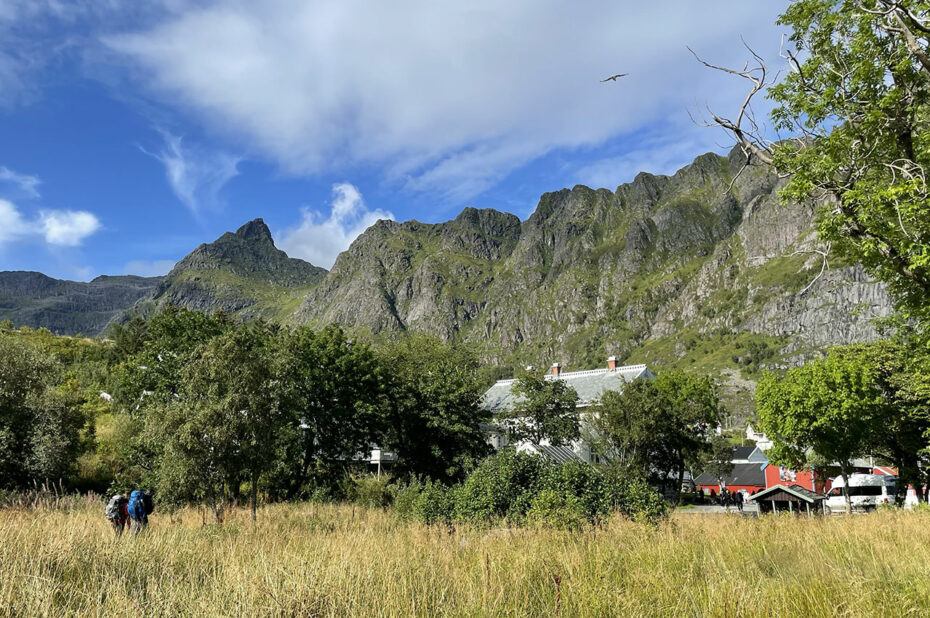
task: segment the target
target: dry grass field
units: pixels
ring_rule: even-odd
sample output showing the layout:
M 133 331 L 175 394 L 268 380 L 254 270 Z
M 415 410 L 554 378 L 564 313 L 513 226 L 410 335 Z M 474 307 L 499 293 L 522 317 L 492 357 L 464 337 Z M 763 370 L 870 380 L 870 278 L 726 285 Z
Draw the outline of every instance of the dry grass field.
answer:
M 541 529 L 448 530 L 401 522 L 391 512 L 329 505 L 274 505 L 262 509 L 255 527 L 245 511 L 231 513 L 224 526 L 204 525 L 200 511 L 191 509 L 176 514 L 154 513 L 150 528 L 138 537 L 114 538 L 102 515 L 102 505 L 84 505 L 69 509 L 8 508 L 0 511 L 0 616 L 259 616 L 744 616 L 925 616 L 930 614 L 930 513 L 886 512 L 848 518 L 811 519 L 780 516 L 752 519 L 729 515 L 676 515 L 657 528 L 620 520 L 580 533 Z

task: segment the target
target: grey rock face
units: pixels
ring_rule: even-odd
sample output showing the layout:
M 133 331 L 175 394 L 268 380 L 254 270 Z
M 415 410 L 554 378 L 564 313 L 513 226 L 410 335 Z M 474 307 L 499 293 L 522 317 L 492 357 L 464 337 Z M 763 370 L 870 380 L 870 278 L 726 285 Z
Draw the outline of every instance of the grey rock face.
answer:
M 783 354 L 804 354 L 830 345 L 870 340 L 878 336 L 869 318 L 889 314 L 892 305 L 882 285 L 870 281 L 858 266 L 829 270 L 806 290 L 820 268 L 812 207 L 779 204 L 780 180 L 765 167 L 743 168 L 744 157 L 736 150 L 727 157 L 705 154 L 672 176 L 637 175 L 633 182 L 611 191 L 580 186 L 542 195 L 534 213 L 522 225 L 511 214 L 467 209 L 452 222 L 437 224 L 379 222 L 358 238 L 301 306 L 297 319 L 318 324 L 336 323 L 371 332 L 417 330 L 479 345 L 489 363 L 542 364 L 556 360 L 577 365 L 598 363 L 612 353 L 625 358 L 651 343 L 688 336 L 710 338 L 724 333 L 758 335 L 778 339 Z
M 132 276 L 101 276 L 89 282 L 80 282 L 57 280 L 36 272 L 8 271 L 0 273 L 0 319 L 11 319 L 15 325 L 36 328 L 45 327 L 55 333 L 72 335 L 79 333 L 90 335 L 99 333 L 113 319 L 138 301 L 151 295 L 162 278 L 147 278 Z

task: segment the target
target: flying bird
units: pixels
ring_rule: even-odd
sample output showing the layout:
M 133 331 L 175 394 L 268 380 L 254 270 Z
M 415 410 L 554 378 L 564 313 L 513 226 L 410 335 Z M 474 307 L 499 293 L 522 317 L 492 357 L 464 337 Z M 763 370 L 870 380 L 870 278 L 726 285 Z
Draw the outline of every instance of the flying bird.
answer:
M 600 80 L 601 82 L 614 81 L 615 81 L 619 78 L 624 77 L 628 75 L 627 73 L 622 73 L 620 74 L 616 74 L 604 79 Z

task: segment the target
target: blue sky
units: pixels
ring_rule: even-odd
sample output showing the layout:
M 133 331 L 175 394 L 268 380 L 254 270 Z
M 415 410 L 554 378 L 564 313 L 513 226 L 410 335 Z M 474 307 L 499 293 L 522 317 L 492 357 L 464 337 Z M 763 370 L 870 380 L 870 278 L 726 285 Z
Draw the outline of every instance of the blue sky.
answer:
M 38 270 L 55 277 L 84 280 L 103 274 L 162 274 L 193 248 L 260 215 L 269 225 L 280 248 L 324 267 L 378 217 L 436 222 L 453 218 L 464 206 L 491 207 L 528 217 L 541 193 L 580 183 L 614 188 L 640 172 L 671 173 L 705 151 L 725 152 L 731 145 L 724 134 L 693 124 L 687 111 L 733 111 L 745 89 L 739 80 L 707 70 L 692 58 L 685 45 L 718 64 L 741 65 L 747 54 L 741 36 L 778 68 L 781 32 L 773 23 L 787 2 L 671 0 L 653 3 L 528 0 L 459 2 L 258 0 L 215 2 L 191 0 L 0 0 L 0 270 Z M 599 80 L 617 71 L 630 74 L 614 83 Z

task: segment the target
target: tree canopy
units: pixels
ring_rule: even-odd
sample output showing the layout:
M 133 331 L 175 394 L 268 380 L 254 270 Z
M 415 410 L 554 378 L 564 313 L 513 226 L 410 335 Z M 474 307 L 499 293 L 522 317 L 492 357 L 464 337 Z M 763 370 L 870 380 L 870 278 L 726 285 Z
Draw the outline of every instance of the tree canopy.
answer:
M 819 206 L 819 235 L 832 252 L 862 263 L 868 271 L 888 285 L 902 315 L 930 325 L 930 195 L 926 174 L 930 151 L 930 2 L 911 0 L 796 0 L 790 4 L 777 22 L 790 30 L 784 53 L 791 68 L 777 85 L 767 80 L 771 73 L 757 55 L 758 66 L 726 71 L 750 80 L 750 93 L 733 119 L 714 115 L 712 122 L 732 132 L 750 160 L 771 163 L 788 180 L 782 194 L 785 200 L 810 201 Z M 766 91 L 775 104 L 771 120 L 783 139 L 770 142 L 753 119 L 751 103 L 754 94 Z
M 870 440 L 880 418 L 882 396 L 875 382 L 871 366 L 858 354 L 836 348 L 828 356 L 790 370 L 781 378 L 769 372 L 759 383 L 756 392 L 757 411 L 762 431 L 774 442 L 768 454 L 771 462 L 797 468 L 808 467 L 812 456 L 838 464 L 846 486 L 852 469 L 852 460 L 868 452 Z M 852 510 L 847 493 L 847 510 Z
M 721 407 L 716 386 L 712 378 L 696 376 L 679 371 L 668 371 L 659 374 L 655 380 L 636 380 L 626 385 L 622 392 L 606 391 L 592 411 L 597 430 L 605 443 L 605 455 L 616 460 L 620 465 L 637 470 L 644 475 L 658 476 L 660 485 L 664 488 L 671 474 L 675 473 L 677 480 L 676 492 L 680 489 L 685 469 L 691 463 L 697 461 L 709 447 L 709 441 L 721 419 Z
M 501 418 L 506 419 L 512 440 L 526 440 L 537 445 L 546 442 L 553 446 L 561 446 L 569 444 L 580 437 L 580 424 L 577 406 L 578 396 L 574 389 L 563 380 L 547 380 L 545 376 L 526 371 L 516 379 L 511 389 L 512 393 L 518 398 L 516 405 Z

